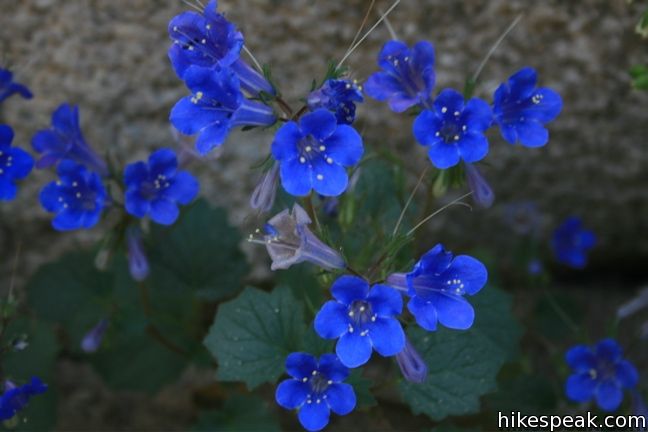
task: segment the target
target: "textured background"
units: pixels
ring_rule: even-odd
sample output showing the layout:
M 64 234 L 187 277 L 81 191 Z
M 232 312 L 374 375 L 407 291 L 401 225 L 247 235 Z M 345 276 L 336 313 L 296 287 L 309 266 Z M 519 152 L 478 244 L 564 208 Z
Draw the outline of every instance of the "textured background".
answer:
M 499 206 L 487 212 L 471 213 L 455 209 L 433 221 L 430 243 L 441 237 L 455 244 L 501 248 L 501 207 L 510 201 L 534 199 L 544 213 L 547 230 L 568 214 L 579 214 L 598 234 L 600 243 L 594 253 L 592 271 L 641 273 L 648 256 L 648 94 L 630 90 L 627 69 L 648 58 L 648 43 L 633 32 L 641 7 L 622 0 L 544 1 L 478 0 L 403 0 L 389 19 L 399 37 L 409 43 L 425 38 L 433 42 L 437 53 L 437 88 L 462 86 L 496 38 L 520 12 L 525 16 L 484 69 L 478 95 L 488 98 L 499 83 L 525 64 L 537 68 L 542 85 L 553 87 L 563 95 L 564 111 L 551 126 L 551 142 L 547 147 L 535 150 L 509 146 L 494 132 L 484 170 L 498 196 Z M 175 77 L 166 57 L 168 19 L 188 7 L 175 0 L 3 0 L 0 21 L 0 53 L 16 68 L 19 80 L 29 85 L 37 97 L 30 102 L 12 98 L 3 107 L 4 120 L 16 129 L 16 143 L 27 145 L 33 132 L 48 125 L 51 111 L 63 101 L 80 104 L 82 128 L 90 145 L 127 163 L 146 156 L 151 149 L 174 145 L 167 119 L 172 104 L 185 93 L 182 83 Z M 321 77 L 329 59 L 340 58 L 353 38 L 369 0 L 220 0 L 220 7 L 245 33 L 247 45 L 261 62 L 271 64 L 276 82 L 294 106 L 308 91 L 312 78 Z M 38 189 L 53 173 L 41 172 L 24 182 L 18 201 L 0 205 L 0 284 L 6 280 L 17 245 L 22 243 L 19 282 L 44 260 L 97 237 L 100 231 L 61 235 L 50 230 L 48 217 L 37 204 Z M 249 227 L 259 223 L 248 215 L 247 201 L 257 178 L 248 169 L 269 146 L 272 137 L 253 132 L 231 136 L 219 159 L 195 162 L 193 170 L 201 175 L 203 193 L 214 202 L 230 208 L 232 222 Z M 365 131 L 366 147 L 399 149 L 414 174 L 419 172 L 428 164 L 424 151 L 413 142 L 410 118 L 391 113 L 385 105 L 370 101 L 359 109 L 357 128 Z M 374 70 L 376 53 L 390 34 L 381 25 L 347 62 L 353 77 L 363 80 Z M 77 427 L 110 417 L 110 408 L 84 421 L 76 409 Z M 385 10 L 391 2 L 378 0 L 379 9 Z

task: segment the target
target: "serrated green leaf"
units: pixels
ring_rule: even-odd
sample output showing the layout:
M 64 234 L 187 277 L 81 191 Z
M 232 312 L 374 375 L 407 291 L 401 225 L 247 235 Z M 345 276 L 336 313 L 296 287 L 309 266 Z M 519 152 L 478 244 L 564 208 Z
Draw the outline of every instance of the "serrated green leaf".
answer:
M 428 332 L 412 325 L 407 333 L 413 344 L 422 355 L 429 369 L 428 376 L 423 384 L 415 384 L 404 381 L 399 385 L 403 398 L 409 405 L 415 414 L 423 413 L 438 421 L 449 415 L 462 415 L 474 413 L 479 411 L 481 396 L 496 389 L 496 375 L 503 365 L 516 352 L 521 330 L 511 314 L 511 301 L 508 295 L 492 287 L 488 287 L 470 300 L 476 312 L 475 325 L 468 331 L 458 331 L 441 328 L 435 332 Z
M 199 298 L 214 301 L 229 297 L 241 287 L 241 280 L 248 270 L 246 259 L 239 247 L 241 236 L 238 230 L 229 224 L 225 210 L 219 208 L 213 209 L 204 201 L 198 201 L 182 215 L 181 219 L 171 228 L 153 226 L 149 249 L 149 258 L 151 262 L 153 278 L 173 278 L 180 285 L 194 291 Z
M 250 431 L 279 432 L 281 429 L 276 418 L 271 413 L 267 402 L 260 398 L 255 396 L 234 395 L 226 401 L 221 409 L 217 411 L 210 411 L 201 413 L 191 430 L 194 432 L 246 432 Z
M 244 381 L 251 390 L 264 382 L 274 382 L 284 371 L 285 356 L 300 348 L 305 330 L 303 307 L 294 297 L 288 288 L 278 287 L 270 294 L 254 288 L 247 288 L 235 299 L 220 306 L 213 324 L 204 341 L 205 346 L 218 360 L 217 378 L 223 381 Z

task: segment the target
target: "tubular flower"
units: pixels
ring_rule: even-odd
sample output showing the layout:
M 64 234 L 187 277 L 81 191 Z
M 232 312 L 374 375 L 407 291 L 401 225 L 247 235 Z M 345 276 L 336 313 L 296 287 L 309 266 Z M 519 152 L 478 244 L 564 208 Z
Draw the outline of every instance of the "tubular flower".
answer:
M 0 103 L 1 103 L 12 95 L 17 94 L 26 99 L 31 99 L 33 96 L 32 92 L 24 85 L 16 82 L 13 79 L 13 74 L 10 70 L 6 69 L 0 68 Z
M 583 228 L 581 219 L 574 217 L 568 217 L 554 232 L 551 245 L 558 261 L 571 267 L 579 269 L 584 268 L 587 262 L 587 252 L 596 244 L 596 238 L 593 232 Z
M 34 164 L 33 158 L 26 152 L 20 148 L 11 146 L 14 135 L 13 131 L 8 125 L 0 125 L 0 201 L 5 200 L 12 200 L 16 197 L 17 191 L 16 182 L 28 176 L 32 169 Z

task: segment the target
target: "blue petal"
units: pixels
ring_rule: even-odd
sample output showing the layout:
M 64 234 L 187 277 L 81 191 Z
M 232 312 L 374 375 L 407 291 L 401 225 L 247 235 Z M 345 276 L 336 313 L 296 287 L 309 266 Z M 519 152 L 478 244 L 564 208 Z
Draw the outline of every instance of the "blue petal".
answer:
M 454 118 L 454 112 L 462 112 L 464 108 L 464 98 L 460 93 L 453 89 L 443 89 L 434 101 L 434 107 L 437 114 L 438 115 L 443 118 Z
M 205 155 L 214 148 L 223 144 L 230 131 L 229 124 L 226 122 L 219 122 L 221 123 L 216 123 L 202 130 L 195 144 L 198 151 L 201 155 Z
M 443 275 L 449 279 L 459 279 L 464 286 L 463 289 L 468 295 L 473 295 L 480 291 L 486 283 L 488 278 L 488 273 L 486 267 L 478 260 L 472 257 L 465 255 L 457 255 L 448 269 L 448 273 Z
M 9 147 L 13 139 L 14 135 L 14 133 L 11 127 L 7 125 L 4 125 L 0 124 L 0 148 L 4 148 Z
M 227 115 L 223 111 L 215 109 L 196 103 L 192 103 L 192 95 L 179 100 L 172 109 L 170 116 L 170 121 L 177 130 L 186 135 L 194 135 L 207 127 L 218 122 L 223 126 L 228 123 Z
M 311 168 L 305 163 L 300 163 L 298 159 L 297 158 L 281 162 L 280 175 L 282 185 L 289 194 L 296 196 L 305 196 L 310 193 L 312 186 L 312 175 Z
M 41 204 L 46 211 L 51 212 L 57 212 L 62 206 L 61 202 L 58 200 L 61 195 L 59 188 L 55 182 L 51 182 L 44 187 L 40 193 L 39 198 Z
M 8 152 L 12 158 L 12 162 L 10 167 L 5 167 L 5 173 L 9 173 L 16 180 L 24 178 L 30 173 L 34 165 L 34 161 L 30 154 L 19 148 L 11 148 Z
M 440 274 L 447 270 L 453 261 L 453 257 L 452 253 L 445 250 L 442 244 L 439 243 L 423 255 L 417 263 L 411 273 L 413 277 L 425 274 Z
M 337 127 L 337 122 L 334 114 L 326 109 L 322 108 L 307 114 L 302 117 L 300 121 L 300 125 L 303 135 L 311 135 L 321 142 L 331 136 Z
M 299 156 L 298 143 L 303 138 L 303 134 L 296 123 L 292 121 L 285 123 L 276 133 L 272 145 L 272 152 L 273 156 L 276 160 L 281 161 L 297 158 Z
M 210 69 L 196 66 L 191 66 L 184 74 L 185 83 L 194 94 L 202 92 L 202 100 L 208 105 L 220 104 L 230 110 L 234 110 L 239 107 L 243 99 L 240 89 L 240 84 L 238 79 L 231 69 L 227 68 L 214 68 Z
M 124 183 L 129 187 L 139 187 L 140 184 L 148 179 L 149 175 L 148 165 L 144 162 L 140 161 L 127 165 L 124 172 Z
M 471 163 L 479 161 L 485 157 L 488 154 L 489 146 L 487 138 L 481 133 L 477 132 L 468 132 L 463 134 L 457 144 L 460 154 L 464 161 Z
M 343 304 L 349 306 L 356 300 L 365 300 L 369 291 L 369 285 L 365 280 L 359 277 L 347 275 L 345 275 L 338 278 L 331 287 L 331 292 L 334 298 Z
M 538 104 L 534 104 L 524 110 L 525 116 L 534 118 L 542 123 L 546 123 L 556 118 L 559 114 L 562 108 L 562 100 L 559 94 L 553 90 L 548 88 L 538 88 L 532 95 L 535 96 L 540 97 L 540 101 Z
M 63 140 L 61 135 L 49 129 L 37 132 L 33 137 L 31 143 L 34 150 L 39 153 L 50 152 L 58 152 L 62 153 L 66 151 L 67 143 Z
M 449 328 L 460 330 L 465 330 L 471 327 L 474 321 L 474 310 L 470 303 L 462 297 L 448 294 L 439 294 L 434 296 L 433 302 L 436 308 L 439 322 Z
M 177 219 L 179 215 L 179 211 L 178 206 L 174 203 L 165 199 L 156 199 L 150 203 L 150 218 L 155 222 L 162 225 L 170 225 L 174 223 Z
M 596 367 L 596 359 L 590 348 L 584 345 L 578 345 L 573 347 L 566 353 L 565 357 L 568 364 L 574 371 L 581 372 L 588 372 Z
M 293 379 L 288 379 L 281 382 L 278 386 L 275 393 L 275 399 L 279 405 L 287 409 L 295 409 L 301 406 L 305 401 L 310 390 L 309 384 Z
M 340 337 L 336 345 L 336 352 L 341 362 L 346 366 L 350 368 L 354 368 L 365 364 L 371 356 L 372 350 L 372 346 L 370 338 L 367 336 L 360 336 L 360 332 L 358 328 L 356 331 L 347 333 Z
M 416 139 L 420 144 L 425 146 L 443 142 L 441 137 L 435 135 L 442 128 L 442 121 L 432 110 L 423 110 L 416 118 L 413 124 L 413 133 Z
M 425 88 L 429 91 L 434 87 L 435 79 L 434 69 L 435 55 L 433 45 L 427 41 L 420 41 L 413 46 L 412 51 L 412 66 L 413 68 L 425 83 Z
M 151 176 L 155 178 L 160 175 L 170 178 L 175 175 L 178 164 L 175 153 L 169 149 L 161 149 L 154 152 L 149 156 L 148 161 Z
M 320 357 L 319 362 L 318 370 L 330 380 L 334 382 L 340 382 L 344 380 L 349 376 L 350 372 L 349 368 L 348 368 L 342 364 L 337 356 L 333 354 L 325 354 Z
M 510 90 L 510 100 L 516 101 L 517 100 L 523 100 L 531 97 L 535 88 L 537 81 L 537 73 L 533 68 L 525 67 L 514 74 L 508 79 Z
M 348 176 L 345 168 L 335 163 L 329 163 L 321 157 L 313 160 L 312 163 L 312 188 L 318 193 L 323 196 L 337 196 L 343 193 L 346 189 L 348 185 Z
M 52 221 L 52 225 L 56 230 L 61 231 L 65 231 L 74 230 L 79 228 L 83 226 L 83 213 L 77 210 L 67 209 L 69 210 L 64 210 L 57 214 Z
M 602 410 L 610 412 L 616 410 L 621 404 L 623 397 L 622 391 L 617 382 L 610 380 L 606 380 L 599 384 L 596 389 L 596 400 L 598 405 Z
M 351 412 L 355 408 L 356 402 L 356 396 L 351 385 L 344 383 L 340 383 L 336 384 L 333 384 L 328 387 L 325 392 L 326 396 L 327 396 L 326 401 L 333 412 L 339 415 L 345 415 Z
M 467 102 L 464 110 L 461 116 L 461 122 L 466 125 L 468 130 L 472 130 L 482 132 L 489 128 L 491 126 L 493 119 L 493 115 L 490 106 L 484 101 L 478 98 L 472 98 Z
M 322 429 L 327 425 L 329 421 L 330 409 L 325 401 L 321 401 L 320 403 L 316 403 L 316 400 L 309 404 L 307 403 L 302 406 L 298 414 L 298 418 L 303 427 L 309 431 L 318 431 Z
M 438 141 L 429 145 L 428 155 L 433 164 L 440 169 L 444 169 L 449 168 L 458 164 L 460 160 L 459 147 L 453 144 L 448 144 L 442 141 Z
M 437 323 L 438 319 L 436 310 L 433 304 L 422 299 L 418 296 L 413 296 L 407 304 L 409 310 L 415 318 L 417 323 L 426 330 L 431 331 L 435 331 L 437 327 Z
M 364 151 L 363 146 L 362 138 L 359 134 L 353 127 L 345 125 L 341 125 L 337 127 L 336 131 L 323 142 L 326 147 L 326 156 L 332 158 L 335 162 L 344 166 L 352 166 L 358 163 L 362 157 Z
M 370 76 L 364 84 L 364 90 L 367 95 L 379 101 L 383 101 L 387 100 L 396 94 L 400 94 L 405 96 L 402 86 L 402 83 L 394 76 L 384 72 L 376 72 Z
M 0 177 L 0 200 L 13 200 L 17 193 L 17 188 L 15 184 L 4 177 Z
M 635 367 L 629 361 L 623 360 L 616 364 L 616 375 L 618 380 L 623 387 L 627 388 L 631 388 L 635 387 L 638 382 L 638 373 Z
M 52 127 L 68 136 L 74 136 L 78 134 L 79 130 L 79 116 L 78 107 L 63 103 L 52 113 Z
M 390 40 L 384 44 L 379 54 L 378 59 L 378 65 L 385 70 L 394 73 L 398 72 L 394 67 L 393 62 L 391 59 L 392 57 L 399 58 L 407 56 L 409 53 L 409 48 L 404 42 L 396 40 Z
M 615 340 L 611 339 L 605 339 L 596 344 L 596 356 L 600 358 L 613 363 L 620 359 L 622 353 L 621 348 Z
M 503 139 L 511 144 L 516 144 L 518 137 L 517 130 L 515 125 L 507 124 L 500 123 L 500 132 Z
M 587 230 L 584 230 L 580 232 L 580 241 L 579 239 L 580 246 L 586 249 L 592 248 L 595 244 L 596 242 L 596 238 L 595 234 L 591 231 Z
M 189 204 L 196 196 L 199 190 L 199 184 L 196 178 L 188 172 L 184 171 L 181 171 L 176 173 L 176 174 L 170 182 L 170 186 L 164 191 L 164 196 L 183 205 Z
M 371 306 L 372 311 L 380 316 L 390 316 L 399 315 L 402 311 L 402 299 L 401 295 L 397 290 L 385 285 L 374 285 L 367 297 L 367 300 Z
M 135 217 L 142 218 L 146 216 L 150 209 L 150 202 L 142 197 L 140 193 L 139 189 L 131 189 L 126 191 L 125 198 L 125 207 L 127 212 Z
M 370 333 L 369 333 L 374 349 L 380 354 L 385 357 L 395 355 L 402 351 L 405 345 L 405 336 L 401 325 L 397 319 L 378 317 L 375 322 L 371 323 L 369 327 Z
M 584 373 L 573 374 L 567 379 L 565 387 L 566 394 L 568 398 L 576 402 L 584 402 L 589 400 L 593 397 L 596 386 L 596 381 L 592 379 L 588 372 Z
M 285 365 L 286 367 L 286 371 L 289 375 L 298 380 L 301 380 L 306 377 L 311 377 L 313 371 L 319 370 L 316 359 L 311 355 L 306 353 L 296 352 L 297 353 L 292 353 L 287 356 Z
M 539 121 L 532 119 L 527 119 L 523 122 L 520 122 L 517 126 L 517 130 L 518 138 L 521 144 L 528 147 L 539 147 L 543 146 L 548 142 L 549 136 L 548 131 Z
M 389 100 L 388 104 L 391 110 L 397 113 L 400 113 L 405 111 L 411 107 L 419 103 L 420 99 L 418 95 L 414 96 L 411 96 L 405 93 L 394 93 Z
M 349 321 L 347 313 L 347 307 L 336 301 L 328 301 L 323 306 L 316 316 L 314 322 L 315 329 L 319 336 L 325 339 L 334 339 L 339 337 L 348 331 Z

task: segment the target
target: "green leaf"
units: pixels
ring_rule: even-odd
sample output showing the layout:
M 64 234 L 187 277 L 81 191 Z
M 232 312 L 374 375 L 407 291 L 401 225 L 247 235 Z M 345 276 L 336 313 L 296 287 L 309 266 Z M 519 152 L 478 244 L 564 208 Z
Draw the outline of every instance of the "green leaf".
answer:
M 74 348 L 77 348 L 84 334 L 90 329 L 101 319 L 109 315 L 111 308 L 111 295 L 114 284 L 113 273 L 96 271 L 93 254 L 76 252 L 65 255 L 56 262 L 44 265 L 39 269 L 27 285 L 28 303 L 41 319 L 61 324 L 67 332 Z
M 191 430 L 194 432 L 216 432 L 220 431 L 233 432 L 261 431 L 268 432 L 279 432 L 281 429 L 276 418 L 271 413 L 267 402 L 256 396 L 234 395 L 226 401 L 221 409 L 217 411 L 210 411 L 201 413 Z
M 274 382 L 284 371 L 285 357 L 290 353 L 298 350 L 302 343 L 305 328 L 302 304 L 298 303 L 288 288 L 278 287 L 270 294 L 254 288 L 247 288 L 235 299 L 220 306 L 214 322 L 204 342 L 209 351 L 215 356 L 219 364 L 217 378 L 223 381 L 244 381 L 251 390 L 264 382 Z
M 496 376 L 503 364 L 515 354 L 521 331 L 511 314 L 511 301 L 508 295 L 492 287 L 486 287 L 483 291 L 470 300 L 474 307 L 476 315 L 475 325 L 467 331 L 458 331 L 441 328 L 434 332 L 428 332 L 412 325 L 408 330 L 408 336 L 425 360 L 429 370 L 428 377 L 423 384 L 415 384 L 403 381 L 400 386 L 403 398 L 409 405 L 415 414 L 423 413 L 437 421 L 449 415 L 462 415 L 474 413 L 479 411 L 481 396 L 496 389 Z
M 219 208 L 213 209 L 204 201 L 198 201 L 182 215 L 181 219 L 171 228 L 153 226 L 149 249 L 149 257 L 152 269 L 153 287 L 162 279 L 167 283 L 171 277 L 178 285 L 194 291 L 199 298 L 211 301 L 216 301 L 234 294 L 241 286 L 241 279 L 247 273 L 248 267 L 245 257 L 239 247 L 241 236 L 238 230 L 229 224 L 225 210 Z
M 638 65 L 631 68 L 630 71 L 631 76 L 633 79 L 632 84 L 634 88 L 641 90 L 648 90 L 648 66 Z
M 372 381 L 362 376 L 362 373 L 360 369 L 354 369 L 349 377 L 345 382 L 352 385 L 357 399 L 356 408 L 368 408 L 377 405 L 377 402 L 371 392 L 371 388 L 373 385 Z

